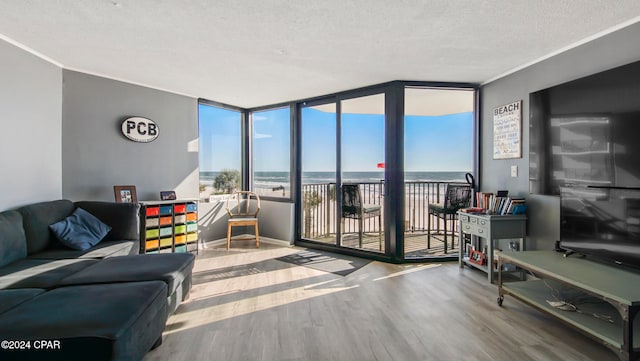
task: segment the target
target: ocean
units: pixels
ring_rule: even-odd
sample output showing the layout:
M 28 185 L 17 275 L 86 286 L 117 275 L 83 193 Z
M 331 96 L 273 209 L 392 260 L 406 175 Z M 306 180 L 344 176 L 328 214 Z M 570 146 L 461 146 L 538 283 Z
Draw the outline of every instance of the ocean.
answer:
M 455 182 L 465 182 L 465 177 L 466 171 L 407 171 L 405 174 L 405 182 L 418 181 Z M 281 171 L 283 172 L 255 172 L 254 181 L 255 188 L 268 189 L 283 186 L 288 189 L 289 185 L 289 172 Z M 355 172 L 342 172 L 342 182 L 365 183 L 380 182 L 384 176 L 384 171 Z M 304 172 L 302 178 L 302 184 L 318 184 L 335 183 L 336 172 Z M 200 184 L 211 185 L 219 172 L 211 172 L 204 171 L 200 173 Z

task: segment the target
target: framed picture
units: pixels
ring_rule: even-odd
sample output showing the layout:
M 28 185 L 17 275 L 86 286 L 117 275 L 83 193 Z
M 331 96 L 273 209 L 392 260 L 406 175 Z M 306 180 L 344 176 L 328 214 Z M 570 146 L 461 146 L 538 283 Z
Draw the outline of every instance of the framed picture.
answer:
M 503 159 L 522 158 L 522 100 L 519 100 L 493 109 L 493 159 Z
M 161 200 L 176 200 L 176 195 L 175 191 L 161 191 L 160 194 Z
M 115 200 L 118 203 L 137 203 L 137 199 L 136 188 L 134 185 L 121 185 L 119 186 L 114 186 L 114 190 Z
M 486 255 L 483 253 L 479 251 L 475 250 L 471 250 L 469 257 L 469 262 L 479 265 L 484 265 L 486 262 Z

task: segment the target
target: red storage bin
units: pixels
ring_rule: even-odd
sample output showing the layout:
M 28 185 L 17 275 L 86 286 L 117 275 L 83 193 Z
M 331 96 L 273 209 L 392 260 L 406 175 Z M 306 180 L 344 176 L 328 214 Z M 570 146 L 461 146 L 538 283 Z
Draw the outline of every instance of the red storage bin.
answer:
M 176 204 L 174 207 L 174 213 L 185 213 L 186 211 L 186 205 L 184 204 Z
M 147 207 L 146 210 L 146 216 L 158 216 L 159 214 L 159 207 Z

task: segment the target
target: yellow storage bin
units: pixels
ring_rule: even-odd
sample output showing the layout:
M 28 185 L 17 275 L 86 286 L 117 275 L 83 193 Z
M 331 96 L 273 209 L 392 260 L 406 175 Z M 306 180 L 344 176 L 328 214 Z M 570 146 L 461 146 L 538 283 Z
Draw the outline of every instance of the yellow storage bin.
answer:
M 196 233 L 189 233 L 187 236 L 187 242 L 189 243 L 196 242 L 198 239 L 198 234 Z
M 160 239 L 160 247 L 170 247 L 172 246 L 173 238 L 164 238 Z

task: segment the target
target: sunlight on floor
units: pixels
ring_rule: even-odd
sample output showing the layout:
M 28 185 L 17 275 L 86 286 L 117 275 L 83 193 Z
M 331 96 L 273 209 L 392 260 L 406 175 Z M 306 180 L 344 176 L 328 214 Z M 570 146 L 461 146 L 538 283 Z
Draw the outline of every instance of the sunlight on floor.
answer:
M 441 264 L 428 264 L 426 265 L 412 266 L 411 268 L 401 271 L 390 274 L 386 276 L 373 279 L 373 281 L 377 281 L 391 278 L 420 271 L 441 266 Z
M 272 293 L 250 297 L 235 301 L 211 306 L 204 309 L 182 312 L 173 316 L 168 324 L 165 334 L 169 334 L 235 317 L 242 316 L 251 313 L 261 311 L 291 303 L 346 290 L 358 287 L 357 285 L 340 287 L 318 287 L 331 284 L 335 280 L 331 280 L 308 285 L 306 285 Z M 177 327 L 171 327 L 175 325 L 180 325 Z

